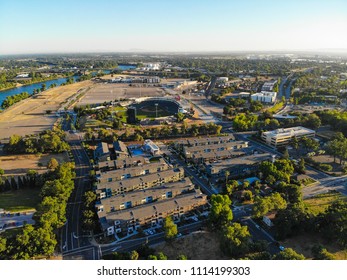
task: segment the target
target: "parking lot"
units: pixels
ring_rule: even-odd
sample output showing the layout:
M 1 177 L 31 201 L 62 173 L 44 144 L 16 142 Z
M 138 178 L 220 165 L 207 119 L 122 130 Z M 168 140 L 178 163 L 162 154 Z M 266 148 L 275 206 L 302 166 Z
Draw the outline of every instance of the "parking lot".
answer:
M 35 222 L 32 218 L 35 212 L 31 211 L 33 212 L 13 213 L 15 214 L 4 213 L 0 215 L 0 231 L 5 231 L 3 230 L 10 229 L 20 227 L 21 227 L 26 224 L 34 224 Z

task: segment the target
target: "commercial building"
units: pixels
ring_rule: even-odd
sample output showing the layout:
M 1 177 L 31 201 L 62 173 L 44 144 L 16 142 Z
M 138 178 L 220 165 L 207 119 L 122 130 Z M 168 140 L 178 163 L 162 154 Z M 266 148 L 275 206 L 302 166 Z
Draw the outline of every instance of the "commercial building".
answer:
M 240 157 L 225 160 L 209 164 L 206 167 L 206 171 L 209 175 L 218 176 L 224 176 L 227 169 L 230 173 L 230 176 L 244 175 L 256 170 L 261 162 L 266 161 L 273 161 L 273 156 L 267 152 L 263 154 L 257 154 Z
M 275 103 L 277 95 L 277 93 L 275 92 L 269 92 L 261 91 L 263 92 L 252 94 L 251 96 L 251 100 L 255 101 L 259 101 L 263 103 Z
M 292 138 L 297 137 L 295 138 L 299 139 L 305 136 L 308 137 L 314 137 L 315 135 L 315 131 L 304 127 L 298 126 L 296 127 L 286 128 L 282 128 L 271 131 L 265 132 L 263 132 L 261 138 L 269 145 L 274 147 L 283 146 L 289 144 Z
M 277 84 L 277 80 L 274 81 L 266 82 L 265 82 L 262 87 L 262 91 L 273 91 L 274 86 Z
M 179 195 L 186 194 L 190 192 L 195 192 L 195 188 L 190 179 L 187 177 L 180 181 L 165 184 L 154 188 L 134 191 L 120 195 L 114 196 L 97 201 L 96 206 L 97 212 L 104 211 L 106 214 L 112 212 L 125 209 L 131 208 L 145 204 L 151 203 L 165 199 L 169 199 L 175 197 Z
M 108 213 L 101 211 L 97 213 L 102 227 L 107 234 L 108 235 L 112 235 L 115 233 L 131 233 L 143 226 L 156 226 L 162 224 L 165 218 L 172 215 L 174 220 L 178 220 L 188 212 L 203 206 L 207 205 L 207 196 L 198 192 L 194 192 L 183 195 L 181 195 L 171 199 L 162 200 L 155 203 L 146 204 L 136 207 Z
M 133 191 L 139 189 L 144 189 L 153 187 L 165 183 L 177 181 L 184 178 L 184 169 L 181 167 L 173 169 L 166 170 L 153 174 L 149 174 L 137 177 L 135 177 L 114 182 L 104 182 L 97 185 L 96 193 L 98 198 L 101 199 L 115 195 L 121 194 L 127 192 Z

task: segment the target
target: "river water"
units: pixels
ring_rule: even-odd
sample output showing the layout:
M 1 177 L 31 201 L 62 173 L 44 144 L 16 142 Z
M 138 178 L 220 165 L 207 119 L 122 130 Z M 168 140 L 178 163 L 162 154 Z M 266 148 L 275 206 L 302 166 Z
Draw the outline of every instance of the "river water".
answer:
M 59 86 L 67 81 L 67 78 L 59 78 L 53 80 L 27 85 L 15 88 L 2 91 L 0 91 L 0 106 L 7 96 L 10 96 L 22 93 L 23 92 L 27 92 L 31 95 L 35 89 L 40 89 L 42 86 L 42 84 L 45 84 L 47 90 L 54 82 L 58 86 Z M 110 70 L 103 70 L 104 74 L 108 74 L 112 71 Z M 80 77 L 78 76 L 73 76 L 74 81 L 76 82 L 76 80 Z M 96 75 L 96 71 L 91 74 Z

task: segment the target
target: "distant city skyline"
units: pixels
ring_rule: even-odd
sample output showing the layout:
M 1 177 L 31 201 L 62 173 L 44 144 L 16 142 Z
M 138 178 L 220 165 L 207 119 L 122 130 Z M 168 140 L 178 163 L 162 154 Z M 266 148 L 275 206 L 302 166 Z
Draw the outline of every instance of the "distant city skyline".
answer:
M 347 51 L 347 0 L 335 0 L 325 1 L 315 0 L 272 1 L 268 0 L 260 1 L 251 0 L 243 1 L 180 0 L 172 1 L 145 0 L 115 1 L 108 0 L 44 1 L 40 0 L 18 1 L 0 0 L 0 55 L 13 54 L 99 52 L 126 52 L 131 51 L 154 52 L 204 52 L 303 51 L 328 50 Z

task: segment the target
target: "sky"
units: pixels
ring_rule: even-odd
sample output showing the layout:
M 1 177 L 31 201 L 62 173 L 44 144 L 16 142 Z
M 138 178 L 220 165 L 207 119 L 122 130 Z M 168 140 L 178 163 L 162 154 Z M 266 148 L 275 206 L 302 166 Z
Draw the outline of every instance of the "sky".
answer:
M 0 55 L 13 54 L 45 53 L 146 51 L 151 52 L 206 52 L 263 51 L 347 50 L 347 0 L 294 0 L 288 1 L 276 0 L 165 0 L 61 0 L 57 1 L 37 0 L 0 0 Z

